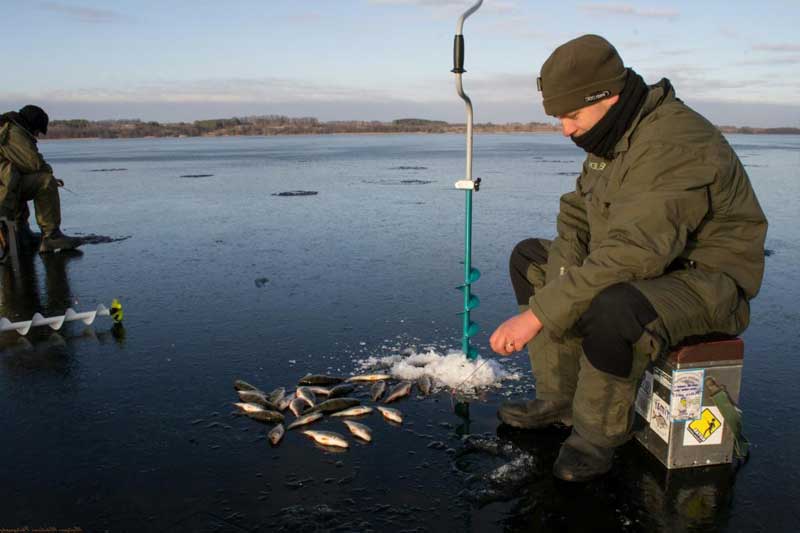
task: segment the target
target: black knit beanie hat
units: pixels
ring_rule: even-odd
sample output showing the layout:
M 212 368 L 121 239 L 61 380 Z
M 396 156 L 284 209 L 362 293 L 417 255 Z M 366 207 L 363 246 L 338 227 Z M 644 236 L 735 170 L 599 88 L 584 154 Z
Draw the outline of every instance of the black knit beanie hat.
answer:
M 539 90 L 542 92 L 545 111 L 550 116 L 560 116 L 620 93 L 625 85 L 627 71 L 616 49 L 603 37 L 589 34 L 574 39 L 558 47 L 545 62 L 541 70 L 541 74 L 537 81 Z
M 27 128 L 32 135 L 35 135 L 38 131 L 46 135 L 49 122 L 49 118 L 46 112 L 40 107 L 33 105 L 27 105 L 19 110 L 19 114 L 24 121 Z

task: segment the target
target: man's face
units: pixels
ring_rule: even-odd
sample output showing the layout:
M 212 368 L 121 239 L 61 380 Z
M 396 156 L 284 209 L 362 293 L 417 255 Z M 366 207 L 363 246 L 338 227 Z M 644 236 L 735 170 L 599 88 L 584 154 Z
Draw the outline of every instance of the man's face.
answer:
M 594 127 L 605 115 L 608 111 L 619 99 L 619 95 L 615 95 L 574 111 L 557 117 L 561 124 L 563 135 L 567 137 L 573 136 L 578 137 L 582 135 Z

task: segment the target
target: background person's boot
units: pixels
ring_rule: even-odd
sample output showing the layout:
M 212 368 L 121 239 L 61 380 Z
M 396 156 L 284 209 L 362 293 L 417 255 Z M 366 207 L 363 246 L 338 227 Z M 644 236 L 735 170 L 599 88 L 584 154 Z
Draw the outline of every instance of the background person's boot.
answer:
M 16 236 L 18 244 L 21 250 L 26 251 L 35 251 L 40 242 L 40 235 L 32 231 L 27 221 L 16 220 Z
M 504 423 L 513 427 L 529 429 L 538 429 L 557 424 L 571 425 L 571 400 L 546 400 L 536 399 L 529 401 L 504 402 L 498 410 L 497 416 Z
M 553 467 L 554 476 L 565 481 L 585 482 L 607 473 L 612 467 L 615 448 L 607 448 L 594 445 L 584 438 L 574 429 L 562 446 Z
M 39 250 L 40 253 L 47 253 L 62 250 L 71 250 L 76 248 L 82 244 L 82 239 L 75 237 L 70 237 L 62 233 L 59 228 L 46 234 L 43 234 Z

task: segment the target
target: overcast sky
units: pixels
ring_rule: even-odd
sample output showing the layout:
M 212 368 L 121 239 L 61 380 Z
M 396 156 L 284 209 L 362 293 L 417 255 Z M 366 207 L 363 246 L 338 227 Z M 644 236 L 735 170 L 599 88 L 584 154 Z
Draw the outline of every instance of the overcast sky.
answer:
M 3 0 L 3 44 L 0 104 L 5 111 L 32 102 L 43 106 L 53 118 L 138 118 L 163 122 L 265 114 L 317 117 L 322 120 L 350 119 L 381 120 L 409 117 L 464 121 L 464 106 L 455 93 L 452 65 L 452 41 L 458 17 L 473 0 L 245 0 L 61 1 Z M 467 50 L 464 88 L 474 101 L 476 122 L 546 121 L 534 82 L 542 63 L 556 46 L 583 33 L 599 33 L 614 43 L 627 65 L 637 70 L 649 84 L 668 76 L 680 97 L 718 124 L 800 127 L 800 4 L 797 0 L 727 1 L 642 1 L 623 3 L 581 1 L 485 0 L 482 8 L 466 21 L 464 32 Z

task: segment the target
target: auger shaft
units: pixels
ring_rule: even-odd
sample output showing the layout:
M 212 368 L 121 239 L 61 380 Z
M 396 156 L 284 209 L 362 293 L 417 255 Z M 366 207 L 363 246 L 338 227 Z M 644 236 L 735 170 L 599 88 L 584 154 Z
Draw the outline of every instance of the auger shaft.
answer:
M 464 283 L 459 289 L 463 291 L 462 334 L 462 350 L 469 359 L 475 359 L 477 355 L 477 350 L 469 346 L 469 338 L 477 333 L 478 325 L 470 320 L 470 310 L 475 308 L 480 304 L 477 296 L 471 294 L 471 285 L 480 277 L 480 272 L 472 267 L 471 260 L 472 234 L 472 192 L 478 190 L 481 179 L 473 180 L 472 173 L 473 133 L 473 109 L 471 100 L 463 90 L 462 77 L 464 71 L 464 39 L 462 33 L 464 21 L 481 6 L 484 0 L 479 0 L 459 17 L 454 43 L 454 67 L 452 71 L 456 76 L 456 87 L 457 93 L 465 103 L 467 115 L 466 132 L 466 160 L 465 179 L 458 181 L 455 185 L 456 189 L 465 190 L 466 195 L 465 228 Z

